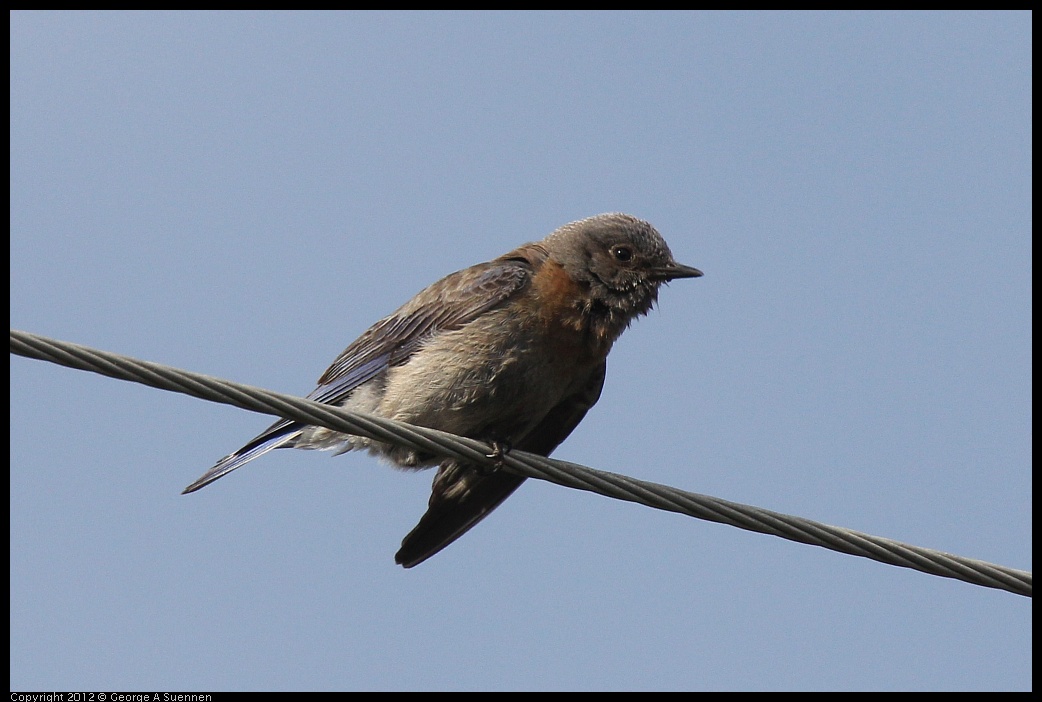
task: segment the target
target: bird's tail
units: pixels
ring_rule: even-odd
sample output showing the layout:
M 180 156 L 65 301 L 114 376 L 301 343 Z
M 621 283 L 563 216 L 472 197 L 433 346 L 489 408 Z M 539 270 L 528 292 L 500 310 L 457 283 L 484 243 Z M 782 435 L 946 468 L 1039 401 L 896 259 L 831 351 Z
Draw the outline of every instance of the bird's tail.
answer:
M 464 534 L 497 507 L 524 482 L 525 478 L 500 470 L 489 472 L 448 460 L 442 463 L 434 480 L 428 509 L 417 525 L 404 539 L 401 547 L 395 556 L 395 562 L 409 569 L 433 556 Z

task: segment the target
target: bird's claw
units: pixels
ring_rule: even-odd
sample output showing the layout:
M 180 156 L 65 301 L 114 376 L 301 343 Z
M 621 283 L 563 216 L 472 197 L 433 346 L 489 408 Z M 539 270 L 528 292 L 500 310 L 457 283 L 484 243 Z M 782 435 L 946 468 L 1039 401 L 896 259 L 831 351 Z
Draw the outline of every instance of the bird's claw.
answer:
M 486 475 L 496 472 L 502 467 L 504 458 L 510 450 L 510 445 L 506 442 L 493 439 L 490 443 L 493 452 L 486 454 L 486 457 L 494 461 L 493 465 L 484 464 L 479 467 L 479 472 Z

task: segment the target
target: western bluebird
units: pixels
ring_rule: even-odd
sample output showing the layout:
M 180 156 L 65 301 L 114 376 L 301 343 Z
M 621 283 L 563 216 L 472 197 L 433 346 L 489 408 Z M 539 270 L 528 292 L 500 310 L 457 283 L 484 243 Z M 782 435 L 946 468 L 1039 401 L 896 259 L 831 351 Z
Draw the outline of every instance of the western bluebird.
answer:
M 624 213 L 599 215 L 564 225 L 539 242 L 529 243 L 491 261 L 460 270 L 431 285 L 362 334 L 327 369 L 307 398 L 468 437 L 547 456 L 569 435 L 599 397 L 605 377 L 606 358 L 614 342 L 633 320 L 651 310 L 661 284 L 674 279 L 700 277 L 702 271 L 676 263 L 663 237 L 648 223 Z M 419 564 L 460 537 L 516 490 L 525 479 L 502 470 L 490 470 L 359 437 L 283 419 L 217 464 L 183 491 L 193 492 L 275 448 L 327 449 L 340 453 L 363 447 L 403 468 L 421 468 L 439 463 L 427 512 L 405 538 L 394 560 L 407 568 Z

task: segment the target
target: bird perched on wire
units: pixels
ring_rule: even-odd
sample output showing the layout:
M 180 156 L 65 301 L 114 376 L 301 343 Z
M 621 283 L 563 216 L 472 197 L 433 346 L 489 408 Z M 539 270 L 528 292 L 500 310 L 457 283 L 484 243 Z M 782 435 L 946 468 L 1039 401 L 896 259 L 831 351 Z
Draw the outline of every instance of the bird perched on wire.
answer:
M 513 448 L 547 456 L 569 435 L 600 396 L 605 374 L 605 360 L 614 342 L 634 319 L 650 310 L 664 281 L 702 276 L 698 269 L 676 263 L 664 239 L 649 223 L 624 213 L 604 214 L 566 224 L 539 242 L 529 243 L 491 261 L 460 270 L 427 287 L 393 313 L 376 323 L 344 350 L 323 375 L 308 399 L 490 442 L 497 450 Z M 480 521 L 520 486 L 522 477 L 326 429 L 282 419 L 212 468 L 183 491 L 192 493 L 272 449 L 287 447 L 344 451 L 366 449 L 405 469 L 438 465 L 427 512 L 405 538 L 394 560 L 407 568 L 415 566 L 447 546 Z

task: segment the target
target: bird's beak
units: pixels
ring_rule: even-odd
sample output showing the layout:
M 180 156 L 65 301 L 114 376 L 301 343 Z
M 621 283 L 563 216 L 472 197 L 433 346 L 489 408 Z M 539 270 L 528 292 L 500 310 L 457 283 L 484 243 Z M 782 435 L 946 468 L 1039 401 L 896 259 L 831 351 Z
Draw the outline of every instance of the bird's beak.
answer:
M 696 268 L 677 263 L 673 263 L 668 265 L 652 269 L 651 273 L 652 277 L 658 280 L 667 281 L 682 278 L 694 278 L 703 276 L 703 272 Z

